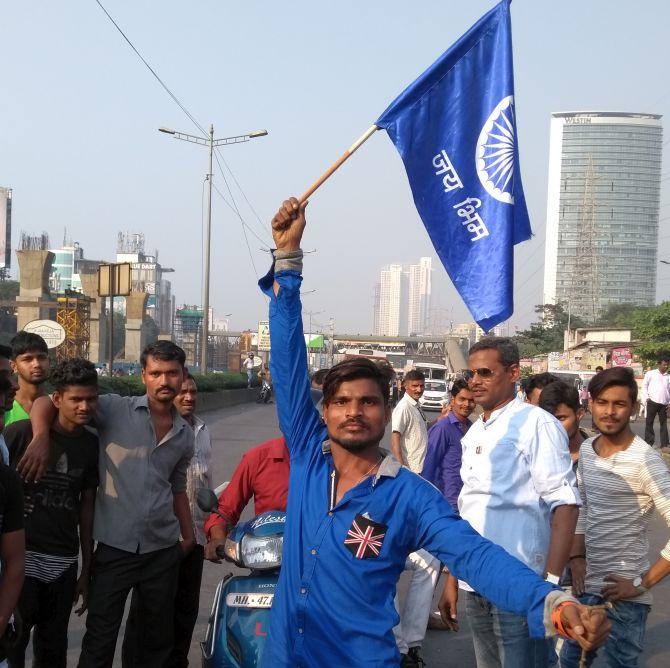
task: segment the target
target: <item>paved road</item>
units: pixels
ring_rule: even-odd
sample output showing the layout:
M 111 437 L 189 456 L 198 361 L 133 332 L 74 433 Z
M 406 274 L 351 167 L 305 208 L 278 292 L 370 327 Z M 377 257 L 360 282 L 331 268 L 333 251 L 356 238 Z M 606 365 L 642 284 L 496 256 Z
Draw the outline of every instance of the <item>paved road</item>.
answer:
M 261 406 L 251 404 L 205 414 L 213 439 L 214 461 L 214 478 L 217 483 L 229 479 L 242 454 L 253 445 L 278 435 L 277 421 L 273 405 Z M 424 655 L 429 668 L 469 668 L 475 666 L 471 640 L 466 620 L 461 610 L 461 631 L 457 634 L 429 630 L 424 646 Z M 670 577 L 653 590 L 656 602 L 648 620 L 645 659 L 642 665 L 648 668 L 664 668 L 670 664 Z M 190 655 L 191 666 L 200 666 L 199 641 L 203 638 L 211 601 L 218 581 L 225 572 L 236 569 L 229 564 L 221 565 L 205 563 L 199 618 Z M 657 517 L 653 520 L 651 536 L 652 555 L 657 555 L 668 536 L 667 526 Z M 69 666 L 75 666 L 83 632 L 81 620 L 74 620 L 71 624 Z M 113 665 L 121 666 L 119 659 Z M 639 423 L 635 427 L 636 431 L 640 430 Z

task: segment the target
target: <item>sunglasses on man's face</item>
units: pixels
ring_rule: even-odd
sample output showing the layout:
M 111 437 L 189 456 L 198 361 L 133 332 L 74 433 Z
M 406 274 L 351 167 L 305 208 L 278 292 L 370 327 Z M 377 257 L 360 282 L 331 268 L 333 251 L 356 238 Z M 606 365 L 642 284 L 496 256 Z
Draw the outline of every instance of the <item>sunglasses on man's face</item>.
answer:
M 481 368 L 471 369 L 466 370 L 463 375 L 466 381 L 469 381 L 473 379 L 475 375 L 477 375 L 484 380 L 493 376 L 495 372 L 491 369 L 486 367 Z

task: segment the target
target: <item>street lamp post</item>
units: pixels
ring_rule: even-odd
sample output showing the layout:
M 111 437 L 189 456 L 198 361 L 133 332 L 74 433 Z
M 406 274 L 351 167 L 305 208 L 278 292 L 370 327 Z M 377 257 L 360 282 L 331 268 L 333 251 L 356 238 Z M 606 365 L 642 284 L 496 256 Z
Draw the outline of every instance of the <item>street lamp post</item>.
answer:
M 163 127 L 158 131 L 172 135 L 174 138 L 209 147 L 209 168 L 207 177 L 209 182 L 208 195 L 208 209 L 205 246 L 205 265 L 203 287 L 203 310 L 202 341 L 200 353 L 200 373 L 207 373 L 209 318 L 210 263 L 211 247 L 212 186 L 213 182 L 213 173 L 212 166 L 214 148 L 227 145 L 246 142 L 251 139 L 268 135 L 266 129 L 242 135 L 223 138 L 214 139 L 214 126 L 210 123 L 209 137 L 205 138 Z

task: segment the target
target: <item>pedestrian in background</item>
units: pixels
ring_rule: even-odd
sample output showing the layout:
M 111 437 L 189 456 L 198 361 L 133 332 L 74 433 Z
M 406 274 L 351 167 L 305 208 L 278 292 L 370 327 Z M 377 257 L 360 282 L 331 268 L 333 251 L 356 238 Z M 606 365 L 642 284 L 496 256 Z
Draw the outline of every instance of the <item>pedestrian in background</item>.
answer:
M 180 562 L 194 547 L 195 541 L 186 488 L 187 469 L 194 450 L 194 431 L 175 409 L 173 402 L 183 383 L 185 356 L 183 350 L 170 341 L 161 340 L 147 346 L 141 355 L 142 377 L 147 393 L 140 397 L 124 397 L 108 394 L 100 397 L 95 422 L 99 435 L 99 484 L 95 507 L 94 538 L 97 543 L 93 564 L 88 613 L 79 664 L 80 668 L 94 668 L 111 665 L 128 594 L 135 587 L 138 597 L 139 641 L 135 647 L 123 644 L 124 665 L 165 665 L 173 647 L 173 611 Z M 23 459 L 23 473 L 26 478 L 40 477 L 48 461 L 49 447 L 48 432 L 57 411 L 47 396 L 35 401 L 30 417 L 35 437 Z
M 659 423 L 661 448 L 670 445 L 667 424 L 667 410 L 670 403 L 670 374 L 668 370 L 670 357 L 664 355 L 659 357 L 657 363 L 657 368 L 649 371 L 645 375 L 642 386 L 642 395 L 646 402 L 645 440 L 649 445 L 653 446 L 655 442 L 654 423 L 657 415 Z
M 6 656 L 10 645 L 15 642 L 18 632 L 14 615 L 24 580 L 25 541 L 24 522 L 24 507 L 21 480 L 14 470 L 0 460 L 0 668 L 7 668 Z M 6 405 L 12 388 L 8 378 L 0 376 L 0 406 Z M 4 413 L 0 413 L 0 430 L 4 422 Z
M 5 428 L 14 422 L 28 419 L 33 404 L 36 399 L 44 395 L 44 383 L 47 378 L 50 366 L 48 352 L 48 348 L 44 339 L 37 334 L 21 331 L 11 340 L 12 356 L 11 366 L 18 379 L 18 388 L 11 409 L 5 413 Z
M 49 432 L 49 464 L 46 474 L 36 483 L 24 482 L 26 548 L 25 580 L 18 606 L 22 621 L 22 631 L 17 643 L 8 654 L 10 668 L 24 668 L 25 652 L 33 632 L 33 665 L 54 668 L 65 668 L 67 663 L 68 627 L 73 601 L 81 601 L 76 613 L 80 616 L 87 609 L 93 550 L 92 532 L 96 491 L 98 484 L 98 437 L 86 428 L 94 416 L 98 398 L 98 375 L 93 364 L 85 359 L 73 359 L 59 362 L 52 370 L 50 381 L 54 388 L 53 401 L 57 412 Z M 33 437 L 31 420 L 21 420 L 9 426 L 5 432 L 11 463 L 15 467 Z M 80 549 L 82 557 L 81 570 L 78 578 L 78 560 Z
M 247 358 L 243 362 L 243 367 L 246 372 L 247 376 L 247 388 L 251 388 L 253 375 L 254 363 L 254 356 L 252 352 L 249 352 Z

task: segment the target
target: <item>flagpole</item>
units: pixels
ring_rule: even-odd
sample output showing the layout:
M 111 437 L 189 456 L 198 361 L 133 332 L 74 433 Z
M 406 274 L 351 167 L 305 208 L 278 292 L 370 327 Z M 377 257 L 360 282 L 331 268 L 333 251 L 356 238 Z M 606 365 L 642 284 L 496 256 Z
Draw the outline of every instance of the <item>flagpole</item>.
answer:
M 376 125 L 372 125 L 336 162 L 306 191 L 302 194 L 299 200 L 301 204 L 305 202 L 335 171 L 368 139 L 380 128 Z

